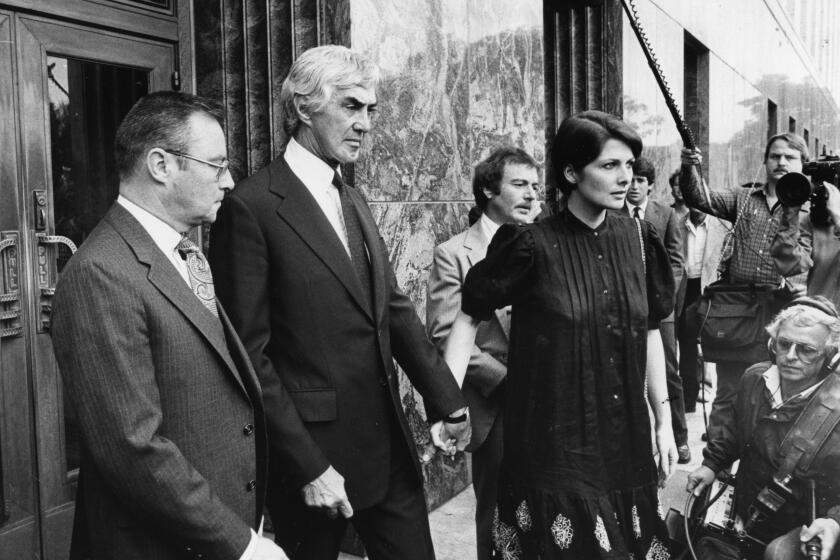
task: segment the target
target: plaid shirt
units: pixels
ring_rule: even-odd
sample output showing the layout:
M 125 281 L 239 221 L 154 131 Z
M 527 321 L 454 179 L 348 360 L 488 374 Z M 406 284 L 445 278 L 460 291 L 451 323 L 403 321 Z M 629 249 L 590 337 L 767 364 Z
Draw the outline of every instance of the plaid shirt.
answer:
M 686 205 L 735 224 L 736 216 L 740 215 L 736 230 L 722 250 L 724 255 L 731 255 L 724 277 L 732 284 L 744 284 L 753 283 L 781 285 L 783 276 L 776 264 L 770 250 L 771 245 L 778 234 L 791 236 L 790 242 L 798 245 L 805 254 L 811 254 L 812 233 L 801 228 L 797 239 L 793 238 L 792 230 L 779 231 L 783 208 L 777 202 L 771 210 L 768 205 L 764 188 L 741 188 L 723 191 L 710 191 L 710 202 L 705 198 L 695 166 L 682 165 L 679 182 Z M 799 274 L 788 276 L 788 281 L 795 286 L 804 287 L 807 276 L 807 270 Z M 794 268 L 792 263 L 781 270 L 790 270 Z

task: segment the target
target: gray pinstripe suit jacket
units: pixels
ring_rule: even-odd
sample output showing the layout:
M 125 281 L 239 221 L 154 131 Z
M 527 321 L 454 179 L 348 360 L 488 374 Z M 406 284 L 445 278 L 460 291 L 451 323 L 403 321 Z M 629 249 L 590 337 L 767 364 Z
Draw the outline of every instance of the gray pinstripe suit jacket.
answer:
M 68 400 L 77 414 L 82 441 L 81 490 L 78 502 L 86 530 L 74 532 L 88 539 L 92 558 L 157 559 L 200 557 L 237 560 L 250 539 L 249 527 L 256 527 L 262 508 L 266 464 L 264 419 L 259 385 L 246 354 L 222 309 L 220 322 L 199 301 L 141 225 L 120 204 L 115 204 L 63 270 L 55 296 L 52 337 Z

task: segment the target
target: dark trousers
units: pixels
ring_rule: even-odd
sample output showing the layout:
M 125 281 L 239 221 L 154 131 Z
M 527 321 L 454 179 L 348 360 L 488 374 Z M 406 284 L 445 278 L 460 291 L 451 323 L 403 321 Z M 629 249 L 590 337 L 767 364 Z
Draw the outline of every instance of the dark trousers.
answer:
M 498 483 L 502 457 L 503 441 L 502 418 L 500 414 L 495 420 L 485 440 L 480 447 L 472 452 L 472 473 L 473 485 L 476 498 L 476 507 L 475 516 L 476 528 L 477 556 L 478 560 L 490 560 L 493 556 L 492 528 L 498 493 Z
M 701 291 L 701 278 L 687 278 L 683 312 L 677 320 L 677 334 L 679 345 L 679 374 L 681 378 L 686 412 L 694 412 L 699 392 L 700 384 L 704 372 L 698 368 L 697 335 L 697 325 L 691 326 L 686 323 L 685 309 L 699 298 Z
M 719 418 L 721 410 L 733 406 L 735 401 L 736 396 L 741 377 L 746 369 L 753 364 L 750 362 L 725 362 L 721 361 L 716 363 L 717 377 L 717 388 L 710 415 L 708 427 L 709 441 L 712 441 L 720 431 L 721 424 Z
M 660 325 L 660 331 L 664 347 L 667 389 L 671 414 L 672 427 L 676 445 L 679 446 L 687 444 L 687 425 L 685 415 L 685 405 L 682 382 L 677 369 L 675 326 L 674 321 L 662 321 Z
M 273 505 L 272 510 L 277 545 L 282 547 L 291 560 L 335 560 L 338 556 L 342 537 L 350 521 L 364 544 L 368 557 L 372 560 L 434 560 L 435 556 L 428 520 L 428 514 L 422 486 L 403 438 L 399 435 L 391 438 L 392 442 L 391 470 L 388 490 L 385 498 L 374 506 L 361 510 L 355 510 L 352 519 L 330 519 L 324 514 L 306 507 L 298 492 L 289 495 L 285 503 Z

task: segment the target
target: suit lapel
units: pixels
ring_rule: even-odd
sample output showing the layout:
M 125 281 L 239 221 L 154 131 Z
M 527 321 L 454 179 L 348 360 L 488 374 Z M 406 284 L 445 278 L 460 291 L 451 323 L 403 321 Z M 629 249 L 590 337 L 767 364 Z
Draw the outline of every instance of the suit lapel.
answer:
M 346 250 L 318 204 L 297 176 L 290 169 L 281 154 L 270 166 L 269 190 L 282 199 L 277 209 L 278 215 L 290 226 L 347 290 L 362 310 L 369 316 L 370 314 L 362 294 L 360 283 Z
M 490 241 L 484 233 L 479 220 L 468 229 L 463 245 L 470 268 L 485 258 L 488 245 Z
M 225 363 L 239 386 L 247 394 L 235 366 L 230 357 L 222 326 L 216 318 L 195 296 L 172 264 L 160 250 L 149 235 L 130 213 L 119 204 L 115 204 L 105 218 L 123 238 L 135 254 L 139 262 L 143 263 L 149 267 L 148 280 L 174 306 L 180 311 L 207 340 Z

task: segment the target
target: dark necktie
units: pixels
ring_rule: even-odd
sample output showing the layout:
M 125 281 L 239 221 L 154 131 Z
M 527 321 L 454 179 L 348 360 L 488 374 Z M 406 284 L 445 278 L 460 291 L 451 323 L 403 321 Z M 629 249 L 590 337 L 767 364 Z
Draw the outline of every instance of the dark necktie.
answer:
M 338 189 L 351 260 L 361 285 L 363 294 L 365 298 L 365 302 L 370 305 L 372 283 L 368 258 L 359 218 L 348 192 L 349 187 L 344 183 L 340 175 L 336 172 L 333 179 L 333 184 Z
M 196 244 L 191 241 L 188 237 L 184 236 L 178 244 L 177 249 L 186 262 L 190 284 L 193 292 L 201 302 L 214 316 L 218 317 L 218 313 L 212 276 L 209 264 L 206 258 L 201 252 Z
M 640 207 L 636 206 L 635 205 L 633 212 L 633 217 L 638 220 L 641 219 L 640 212 Z

